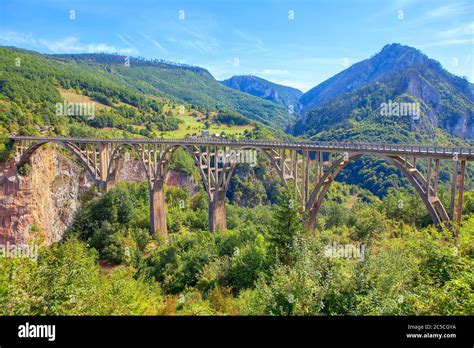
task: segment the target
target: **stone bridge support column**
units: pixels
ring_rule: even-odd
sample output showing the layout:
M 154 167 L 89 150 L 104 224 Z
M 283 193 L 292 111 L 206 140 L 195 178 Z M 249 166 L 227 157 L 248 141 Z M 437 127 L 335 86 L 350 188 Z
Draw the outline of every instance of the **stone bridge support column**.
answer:
M 226 221 L 225 200 L 226 196 L 225 191 L 219 191 L 214 194 L 213 200 L 209 202 L 209 229 L 212 233 L 217 230 L 223 231 L 226 230 Z
M 104 191 L 102 192 L 107 192 L 115 186 L 115 178 L 108 178 L 107 180 L 101 181 L 101 189 Z
M 157 234 L 165 238 L 169 237 L 168 236 L 166 220 L 165 205 L 163 187 L 163 180 L 158 180 L 150 189 L 150 230 L 152 234 Z
M 109 176 L 109 170 L 110 150 L 106 143 L 101 143 L 99 146 L 99 164 L 98 162 L 100 177 L 99 186 L 102 192 L 106 192 L 115 186 L 115 174 Z

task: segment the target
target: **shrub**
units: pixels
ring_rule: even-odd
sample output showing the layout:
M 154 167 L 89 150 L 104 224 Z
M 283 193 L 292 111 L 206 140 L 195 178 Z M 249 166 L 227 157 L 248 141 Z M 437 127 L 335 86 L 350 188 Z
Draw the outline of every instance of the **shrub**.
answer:
M 23 165 L 19 167 L 17 171 L 19 175 L 23 176 L 25 177 L 30 175 L 32 168 L 30 164 L 28 163 L 24 163 Z

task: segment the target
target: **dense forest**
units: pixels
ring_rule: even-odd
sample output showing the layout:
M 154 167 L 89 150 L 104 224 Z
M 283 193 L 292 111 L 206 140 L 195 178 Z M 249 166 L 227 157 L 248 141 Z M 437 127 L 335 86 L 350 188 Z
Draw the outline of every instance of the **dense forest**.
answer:
M 250 208 L 228 203 L 228 231 L 207 232 L 207 198 L 203 189 L 191 196 L 188 188 L 166 187 L 170 240 L 167 244 L 148 233 L 148 189 L 146 184 L 122 183 L 100 197 L 92 191 L 84 197 L 83 205 L 62 241 L 41 249 L 37 260 L 22 258 L 0 258 L 0 310 L 2 315 L 141 315 L 146 314 L 169 315 L 358 315 L 466 315 L 474 313 L 472 262 L 474 218 L 474 194 L 467 192 L 464 207 L 465 216 L 457 247 L 449 234 L 443 235 L 431 226 L 422 227 L 427 219 L 423 203 L 412 193 L 404 190 L 392 191 L 383 201 L 358 187 L 336 184 L 330 193 L 314 232 L 307 230 L 302 222 L 303 212 L 289 192 L 278 187 L 277 203 Z M 339 245 L 354 245 L 360 253 L 337 258 Z M 41 231 L 37 230 L 34 235 L 37 244 L 41 242 Z

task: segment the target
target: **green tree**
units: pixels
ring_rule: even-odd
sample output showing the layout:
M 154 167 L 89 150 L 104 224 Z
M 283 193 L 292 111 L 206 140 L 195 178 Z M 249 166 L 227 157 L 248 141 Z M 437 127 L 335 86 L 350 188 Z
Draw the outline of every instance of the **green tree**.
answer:
M 285 264 L 291 264 L 295 257 L 293 243 L 295 239 L 303 233 L 303 216 L 301 212 L 302 210 L 298 200 L 295 197 L 291 190 L 285 189 L 278 199 L 278 204 L 275 210 L 275 223 L 273 229 L 270 230 L 269 239 L 271 246 L 278 260 L 282 261 Z

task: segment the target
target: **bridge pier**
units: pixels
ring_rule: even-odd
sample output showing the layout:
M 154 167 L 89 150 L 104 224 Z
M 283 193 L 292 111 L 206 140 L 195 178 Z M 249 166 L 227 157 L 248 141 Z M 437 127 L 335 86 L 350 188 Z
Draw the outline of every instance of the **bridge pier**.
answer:
M 115 180 L 110 178 L 107 180 L 101 180 L 98 184 L 102 192 L 107 192 L 115 186 Z
M 323 193 L 316 197 L 316 200 L 313 206 L 305 208 L 307 209 L 307 215 L 305 225 L 305 227 L 311 231 L 315 230 L 317 226 L 316 221 L 317 223 L 317 216 L 321 206 L 326 192 L 327 192 L 327 188 L 323 187 L 322 189 Z
M 108 191 L 114 187 L 115 187 L 115 182 L 116 184 L 115 180 L 109 180 L 105 182 L 105 190 Z
M 167 229 L 165 207 L 163 187 L 163 180 L 160 180 L 155 183 L 154 187 L 150 188 L 150 230 L 152 234 L 158 234 L 166 239 L 168 235 Z
M 210 201 L 209 206 L 209 229 L 212 233 L 217 230 L 223 231 L 227 229 L 226 224 L 225 198 L 225 191 L 219 191 L 214 194 L 214 198 Z

